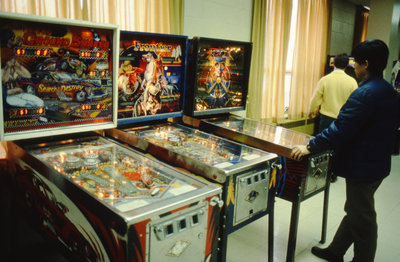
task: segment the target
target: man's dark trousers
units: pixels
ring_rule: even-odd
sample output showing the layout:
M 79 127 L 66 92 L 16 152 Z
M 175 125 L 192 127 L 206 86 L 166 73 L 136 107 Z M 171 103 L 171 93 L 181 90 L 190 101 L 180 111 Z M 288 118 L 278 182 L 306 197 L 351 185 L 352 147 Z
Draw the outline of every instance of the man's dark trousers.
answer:
M 377 229 L 376 214 L 374 202 L 374 195 L 382 180 L 371 182 L 356 182 L 346 179 L 346 197 L 345 210 L 346 214 L 342 220 L 340 225 L 331 243 L 328 248 L 337 255 L 344 255 L 350 246 L 354 243 L 354 257 L 353 261 L 358 262 L 373 262 L 374 260 L 377 244 Z

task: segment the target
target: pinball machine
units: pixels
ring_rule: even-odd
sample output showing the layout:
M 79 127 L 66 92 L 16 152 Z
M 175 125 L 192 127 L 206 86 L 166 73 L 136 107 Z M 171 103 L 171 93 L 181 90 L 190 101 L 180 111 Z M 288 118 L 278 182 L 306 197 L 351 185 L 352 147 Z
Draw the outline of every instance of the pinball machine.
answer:
M 130 82 L 131 87 L 137 85 L 135 98 L 130 102 L 119 100 L 119 109 L 118 128 L 105 130 L 106 136 L 133 147 L 175 166 L 218 185 L 222 188 L 222 213 L 220 223 L 218 242 L 218 256 L 212 257 L 210 261 L 225 261 L 228 234 L 269 213 L 271 208 L 271 198 L 269 194 L 269 179 L 272 165 L 276 159 L 276 155 L 253 148 L 182 125 L 180 118 L 183 114 L 183 108 L 185 95 L 186 69 L 187 37 L 181 36 L 154 34 L 122 31 L 120 46 L 120 68 L 130 64 L 136 73 L 134 82 Z M 273 231 L 273 223 L 270 221 L 270 250 L 272 255 Z
M 209 261 L 216 247 L 216 239 L 220 216 L 221 188 L 204 180 L 194 177 L 140 152 L 101 135 L 102 130 L 117 127 L 117 100 L 119 28 L 114 25 L 4 13 L 0 13 L 2 87 L 0 140 L 7 141 L 8 158 L 16 169 L 1 180 L 10 180 L 11 197 L 32 225 L 48 240 L 57 244 L 70 261 L 127 261 L 132 262 L 185 261 Z
M 281 127 L 272 125 L 235 115 L 234 112 L 245 109 L 247 96 L 251 51 L 251 43 L 196 37 L 191 40 L 191 46 L 189 57 L 188 89 L 186 97 L 184 123 L 204 131 L 270 152 L 275 153 L 280 157 L 277 163 L 280 168 L 275 181 L 276 196 L 292 202 L 292 209 L 287 254 L 287 261 L 294 261 L 300 203 L 310 197 L 322 191 L 325 191 L 321 242 L 325 242 L 329 185 L 328 173 L 329 167 L 330 151 L 312 155 L 299 162 L 290 158 L 291 147 L 300 143 L 306 145 L 312 136 Z M 211 92 L 220 85 L 223 92 Z

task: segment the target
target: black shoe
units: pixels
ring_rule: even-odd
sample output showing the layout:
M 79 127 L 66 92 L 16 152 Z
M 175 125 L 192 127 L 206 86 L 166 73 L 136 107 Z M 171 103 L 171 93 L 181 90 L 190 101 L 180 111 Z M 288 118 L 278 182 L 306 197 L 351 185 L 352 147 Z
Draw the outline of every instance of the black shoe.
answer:
M 343 262 L 343 257 L 335 254 L 326 248 L 324 249 L 315 246 L 311 248 L 311 253 L 318 257 L 326 260 L 330 262 Z

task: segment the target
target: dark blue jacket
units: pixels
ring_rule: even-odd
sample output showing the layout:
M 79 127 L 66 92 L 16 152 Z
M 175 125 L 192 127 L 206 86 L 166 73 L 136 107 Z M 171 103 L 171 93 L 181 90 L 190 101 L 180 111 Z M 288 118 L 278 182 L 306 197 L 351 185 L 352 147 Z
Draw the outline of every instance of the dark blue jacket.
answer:
M 382 179 L 389 175 L 391 166 L 391 155 L 399 120 L 399 100 L 393 87 L 381 77 L 372 77 L 365 80 L 350 96 L 339 112 L 338 118 L 326 129 L 316 135 L 314 139 L 309 142 L 311 152 L 316 152 L 328 149 L 333 149 L 334 153 L 332 160 L 332 170 L 338 175 L 353 181 L 374 181 Z

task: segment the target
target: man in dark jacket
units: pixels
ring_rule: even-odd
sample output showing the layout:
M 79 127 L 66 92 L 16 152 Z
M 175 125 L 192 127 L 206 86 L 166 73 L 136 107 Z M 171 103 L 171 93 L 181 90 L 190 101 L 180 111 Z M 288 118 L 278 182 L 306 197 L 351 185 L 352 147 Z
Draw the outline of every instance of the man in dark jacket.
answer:
M 346 201 L 344 209 L 346 213 L 330 245 L 323 249 L 316 247 L 312 248 L 312 254 L 329 261 L 343 261 L 343 257 L 350 246 L 354 243 L 354 262 L 369 262 L 374 261 L 377 243 L 377 229 L 376 214 L 374 204 L 374 194 L 384 178 L 389 175 L 391 166 L 391 154 L 399 119 L 399 102 L 394 88 L 383 79 L 383 71 L 386 66 L 389 52 L 385 43 L 379 40 L 368 40 L 355 47 L 351 55 L 355 58 L 355 72 L 360 81 L 359 87 L 352 93 L 341 109 L 337 119 L 327 128 L 313 138 L 307 146 L 302 145 L 296 146 L 292 149 L 292 158 L 299 160 L 305 155 L 328 149 L 333 149 L 332 168 L 336 174 L 345 178 L 346 182 Z

